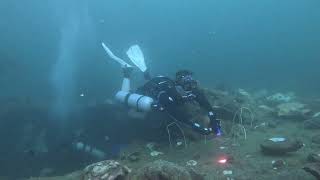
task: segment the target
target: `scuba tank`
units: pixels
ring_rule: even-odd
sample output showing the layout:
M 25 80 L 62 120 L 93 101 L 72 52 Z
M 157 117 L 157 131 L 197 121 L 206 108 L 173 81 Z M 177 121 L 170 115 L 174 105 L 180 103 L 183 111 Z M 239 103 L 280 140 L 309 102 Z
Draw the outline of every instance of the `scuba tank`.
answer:
M 128 106 L 129 107 L 133 108 L 138 111 L 141 111 L 146 112 L 151 110 L 152 109 L 152 105 L 154 101 L 151 97 L 146 96 L 137 94 L 124 91 L 119 91 L 116 95 L 116 99 L 120 102 Z

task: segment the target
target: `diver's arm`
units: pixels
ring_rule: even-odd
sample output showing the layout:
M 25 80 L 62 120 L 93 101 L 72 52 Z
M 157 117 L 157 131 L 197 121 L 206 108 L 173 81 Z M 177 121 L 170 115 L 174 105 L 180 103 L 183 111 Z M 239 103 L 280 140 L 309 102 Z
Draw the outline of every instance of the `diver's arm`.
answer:
M 175 120 L 182 123 L 186 124 L 192 128 L 195 131 L 203 135 L 208 135 L 212 133 L 213 132 L 212 128 L 209 128 L 201 127 L 200 124 L 189 121 L 186 113 L 178 112 L 176 110 L 176 106 L 179 106 L 179 102 L 174 98 L 170 96 L 171 95 L 164 91 L 162 92 L 164 93 L 160 93 L 158 98 L 159 100 L 159 107 L 161 107 L 161 111 L 163 111 L 167 112 L 170 117 Z
M 212 111 L 213 113 L 213 109 L 210 103 L 205 95 L 201 90 L 197 89 L 192 92 L 194 93 L 196 98 L 195 99 L 199 104 L 200 106 L 208 111 Z
M 198 89 L 197 89 L 192 93 L 194 93 L 196 97 L 195 99 L 199 104 L 200 106 L 208 111 L 208 114 L 207 114 L 210 120 L 210 127 L 212 128 L 216 135 L 220 136 L 222 134 L 221 129 L 221 124 L 220 120 L 217 120 L 216 115 L 216 114 L 213 109 L 210 103 L 203 92 Z
M 189 126 L 196 132 L 202 135 L 210 135 L 213 131 L 213 129 L 211 128 L 206 128 L 201 126 L 200 124 L 186 120 L 189 118 L 184 116 L 186 115 L 182 114 L 178 114 L 177 112 L 171 112 L 170 109 L 167 109 L 167 112 L 170 117 L 177 121 L 185 124 Z

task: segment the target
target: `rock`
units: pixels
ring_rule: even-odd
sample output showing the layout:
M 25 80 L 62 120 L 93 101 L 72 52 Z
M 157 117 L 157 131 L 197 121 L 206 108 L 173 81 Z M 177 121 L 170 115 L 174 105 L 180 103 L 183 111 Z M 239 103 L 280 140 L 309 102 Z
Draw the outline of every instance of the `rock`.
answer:
M 271 121 L 267 123 L 268 127 L 271 128 L 276 128 L 277 127 L 277 123 L 273 121 Z
M 266 105 L 259 105 L 258 107 L 266 112 L 272 113 L 275 112 L 275 109 L 270 107 Z
M 272 161 L 272 165 L 273 169 L 277 169 L 282 168 L 286 165 L 285 161 L 280 159 L 281 160 L 274 160 Z
M 283 103 L 277 106 L 278 112 L 278 116 L 282 117 L 291 118 L 302 118 L 308 113 L 312 111 L 304 107 L 307 105 L 296 102 L 291 102 L 289 103 Z
M 320 112 L 315 113 L 312 117 L 314 118 L 319 117 L 320 117 Z
M 158 145 L 157 144 L 153 142 L 148 142 L 150 143 L 146 144 L 146 148 L 151 151 L 153 151 L 157 149 L 158 147 Z
M 192 180 L 204 180 L 205 175 L 201 174 L 197 172 L 192 168 L 189 168 L 188 170 L 191 176 Z
M 275 94 L 268 97 L 267 96 L 267 100 L 278 103 L 285 103 L 289 102 L 294 99 L 294 95 L 292 93 L 288 94 L 277 93 Z
M 105 160 L 88 166 L 84 169 L 83 176 L 82 180 L 128 180 L 129 178 L 129 173 L 132 171 L 127 167 L 122 165 L 118 162 L 113 160 Z
M 312 118 L 308 120 L 304 121 L 304 128 L 309 129 L 320 129 L 320 117 L 316 117 Z
M 315 180 L 315 178 L 310 174 L 302 169 L 292 168 L 286 168 L 285 170 L 279 171 L 271 178 L 267 178 L 269 179 L 276 180 L 285 180 L 283 179 L 292 180 Z
M 303 168 L 306 172 L 308 172 L 318 179 L 320 179 L 320 163 L 310 163 L 303 167 Z
M 233 174 L 233 171 L 231 170 L 224 170 L 223 173 L 223 175 L 228 176 Z
M 202 157 L 201 156 L 199 153 L 195 153 L 193 156 L 193 159 L 198 160 Z
M 320 153 L 310 153 L 307 158 L 308 161 L 311 162 L 316 162 L 320 163 Z
M 312 140 L 312 143 L 319 144 L 320 146 L 320 134 L 316 134 L 318 135 L 314 135 L 311 140 Z
M 304 146 L 302 142 L 297 140 L 289 140 L 284 138 L 282 141 L 273 140 L 277 138 L 272 138 L 267 140 L 265 140 L 261 145 L 260 143 L 260 147 L 263 153 L 265 154 L 280 155 L 285 154 L 290 152 L 294 152 L 298 150 L 302 147 Z
M 153 157 L 157 157 L 155 156 L 163 155 L 165 153 L 157 151 L 153 151 L 149 154 Z
M 198 174 L 194 171 L 190 173 L 189 170 L 174 163 L 162 160 L 157 160 L 146 165 L 145 167 L 141 168 L 137 174 L 135 179 L 140 180 L 200 180 L 199 176 L 198 176 L 194 174 Z
M 140 154 L 141 156 L 140 152 L 134 152 L 130 154 L 129 154 L 127 158 L 130 162 L 135 162 L 140 160 Z
M 198 162 L 194 160 L 190 160 L 186 162 L 186 165 L 189 166 L 195 166 L 199 163 Z

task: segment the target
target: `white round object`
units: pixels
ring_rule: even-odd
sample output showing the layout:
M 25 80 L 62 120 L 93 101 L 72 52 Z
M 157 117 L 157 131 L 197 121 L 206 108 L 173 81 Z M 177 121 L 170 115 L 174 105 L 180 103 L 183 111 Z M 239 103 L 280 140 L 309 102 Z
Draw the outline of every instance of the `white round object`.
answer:
M 280 137 L 276 137 L 268 139 L 272 141 L 275 142 L 283 142 L 287 139 Z
M 181 146 L 183 143 L 179 141 L 178 143 L 177 141 L 177 146 Z
M 162 152 L 154 151 L 153 151 L 149 154 L 153 157 L 154 157 L 164 154 Z
M 230 170 L 224 170 L 223 173 L 225 175 L 232 175 L 234 173 Z
M 187 160 L 187 166 L 196 166 L 197 165 L 197 161 L 193 160 L 189 160 L 188 162 Z

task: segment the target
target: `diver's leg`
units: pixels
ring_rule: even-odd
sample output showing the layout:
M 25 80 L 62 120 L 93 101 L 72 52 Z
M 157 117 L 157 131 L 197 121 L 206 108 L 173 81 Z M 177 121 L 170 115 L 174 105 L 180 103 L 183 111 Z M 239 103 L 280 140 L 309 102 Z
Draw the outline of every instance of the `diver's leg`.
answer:
M 149 81 L 150 79 L 151 81 L 151 77 L 149 69 L 147 69 L 144 73 L 144 79 Z
M 128 78 L 124 78 L 122 82 L 122 84 L 121 91 L 128 92 L 130 91 L 130 79 Z
M 130 77 L 132 70 L 132 68 L 130 67 L 124 67 L 123 70 L 124 80 L 123 78 L 122 84 L 121 91 L 128 92 L 130 91 Z

